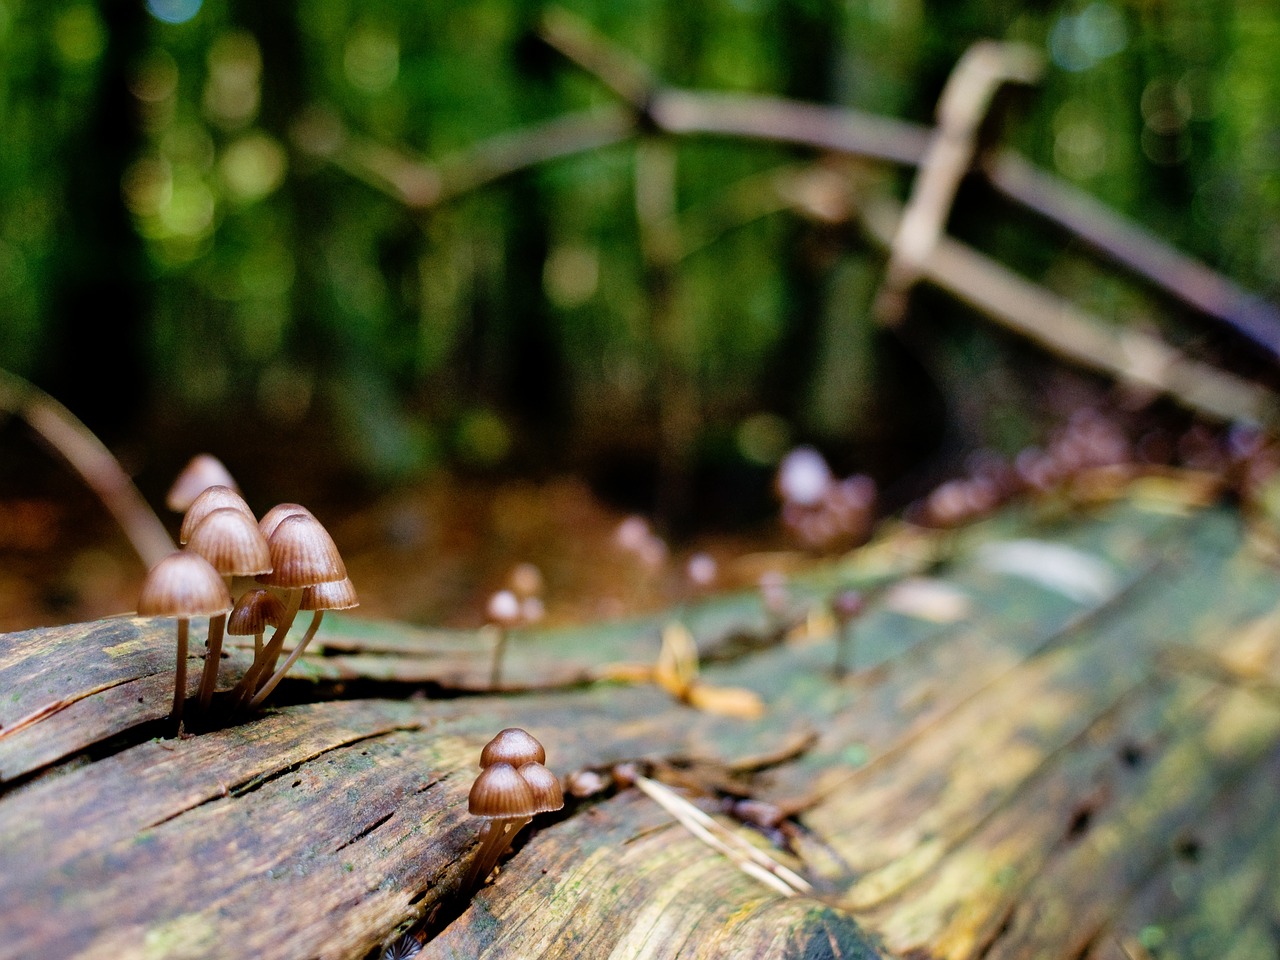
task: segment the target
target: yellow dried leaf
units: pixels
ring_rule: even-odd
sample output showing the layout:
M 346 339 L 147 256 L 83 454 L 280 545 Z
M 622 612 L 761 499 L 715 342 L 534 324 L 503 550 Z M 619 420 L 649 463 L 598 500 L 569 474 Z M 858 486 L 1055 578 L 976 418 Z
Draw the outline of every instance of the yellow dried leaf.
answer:
M 755 692 L 744 688 L 722 687 L 696 682 L 688 688 L 684 699 L 690 706 L 707 713 L 741 719 L 756 719 L 764 715 L 764 703 Z

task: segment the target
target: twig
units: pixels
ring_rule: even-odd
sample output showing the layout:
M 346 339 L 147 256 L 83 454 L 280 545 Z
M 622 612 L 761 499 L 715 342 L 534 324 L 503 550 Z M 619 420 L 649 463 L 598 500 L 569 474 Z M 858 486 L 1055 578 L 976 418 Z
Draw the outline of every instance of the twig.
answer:
M 586 21 L 560 7 L 552 6 L 544 10 L 539 30 L 543 40 L 586 72 L 594 76 L 617 96 L 638 111 L 643 112 L 648 106 L 650 96 L 657 86 L 653 73 L 643 62 L 599 33 Z
M 957 241 L 943 237 L 922 267 L 922 276 L 1012 330 L 1067 359 L 1113 375 L 1124 382 L 1164 394 L 1184 406 L 1217 419 L 1246 421 L 1273 426 L 1280 424 L 1280 409 L 1275 396 L 1265 389 L 1232 374 L 1192 360 L 1158 338 L 1135 330 L 1115 327 Z M 892 201 L 884 200 L 867 208 L 863 221 L 871 237 L 886 246 L 896 232 L 899 210 Z
M 1168 245 L 1082 191 L 1040 170 L 1013 150 L 1003 149 L 991 155 L 982 167 L 988 180 L 1001 194 L 1074 235 L 1104 255 L 1196 309 L 1222 322 L 1276 358 L 1280 358 L 1280 310 L 1198 261 Z
M 167 531 L 114 456 L 91 431 L 66 408 L 40 389 L 11 373 L 0 370 L 0 409 L 20 417 L 76 472 L 112 515 L 145 565 L 151 566 L 176 549 Z
M 813 888 L 806 880 L 717 822 L 697 807 L 658 781 L 642 776 L 636 776 L 635 783 L 638 788 L 661 806 L 697 838 L 730 859 L 739 869 L 764 883 L 784 896 L 811 894 Z
M 981 41 L 969 47 L 954 68 L 938 101 L 936 128 L 918 168 L 917 175 L 891 245 L 882 285 L 876 296 L 874 310 L 877 320 L 890 326 L 900 323 L 905 311 L 908 292 L 920 274 L 922 266 L 943 233 L 958 186 L 973 162 L 979 128 L 999 87 L 1006 83 L 1033 83 L 1043 68 L 1039 53 L 1023 44 Z
M 355 178 L 384 193 L 390 194 L 413 210 L 428 210 L 503 178 L 544 163 L 608 147 L 634 138 L 639 130 L 630 111 L 614 104 L 562 116 L 513 132 L 504 133 L 478 143 L 436 163 L 417 159 L 341 128 L 332 120 L 325 140 L 312 139 L 304 129 L 297 138 L 301 147 L 326 159 Z

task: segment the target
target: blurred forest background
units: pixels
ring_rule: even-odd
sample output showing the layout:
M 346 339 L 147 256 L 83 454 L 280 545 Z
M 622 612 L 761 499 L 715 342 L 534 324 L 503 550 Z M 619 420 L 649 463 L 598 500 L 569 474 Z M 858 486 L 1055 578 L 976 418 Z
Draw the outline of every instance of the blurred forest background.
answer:
M 465 189 L 477 143 L 618 101 L 603 85 L 538 39 L 539 4 L 490 1 L 0 0 L 0 366 L 45 388 L 109 442 L 154 503 L 191 453 L 214 451 L 258 498 L 299 499 L 311 491 L 400 491 L 441 472 L 486 477 L 581 475 L 623 509 L 655 509 L 664 390 L 684 389 L 687 493 L 671 514 L 678 530 L 755 521 L 774 509 L 768 480 L 781 453 L 799 441 L 819 444 L 841 472 L 868 471 L 900 506 L 950 452 L 990 445 L 1007 453 L 1037 439 L 1074 401 L 1100 398 L 1106 383 L 1070 373 L 933 291 L 916 294 L 906 330 L 887 333 L 869 319 L 885 258 L 850 232 L 751 202 L 760 176 L 815 157 L 812 151 L 746 140 L 640 134 Z M 1001 141 L 1267 299 L 1280 295 L 1280 9 L 1266 0 L 635 0 L 627 4 L 566 0 L 563 6 L 680 88 L 761 93 L 841 105 L 929 125 L 945 78 L 967 47 L 983 37 L 1027 42 L 1045 54 L 1043 82 L 1018 96 L 1000 131 Z M 1151 328 L 1210 361 L 1249 366 L 1248 351 L 980 185 L 963 188 L 948 229 L 1010 266 L 1115 323 Z M 644 187 L 667 178 L 678 250 L 658 273 L 644 219 Z M 8 425 L 0 484 L 29 494 L 32 457 Z M 875 188 L 904 197 L 912 170 L 867 162 L 858 175 Z M 372 182 L 396 168 L 402 195 L 420 175 L 420 210 Z M 335 145 L 363 143 L 359 165 Z M 411 163 L 430 160 L 439 183 Z

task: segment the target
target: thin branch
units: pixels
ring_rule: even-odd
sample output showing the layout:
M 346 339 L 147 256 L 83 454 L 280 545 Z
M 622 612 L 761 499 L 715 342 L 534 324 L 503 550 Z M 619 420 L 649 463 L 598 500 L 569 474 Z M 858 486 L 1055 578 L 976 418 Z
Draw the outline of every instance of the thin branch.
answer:
M 657 83 L 653 73 L 646 64 L 601 34 L 587 21 L 560 7 L 550 6 L 544 11 L 538 32 L 544 41 L 601 83 L 638 112 L 644 112 Z
M 1035 167 L 1017 152 L 1005 149 L 994 153 L 982 167 L 987 178 L 1000 194 L 1074 235 L 1109 258 L 1205 314 L 1214 317 L 1280 360 L 1280 309 L 1239 286 L 1202 263 L 1172 247 L 1077 188 Z
M 875 300 L 875 314 L 882 324 L 895 325 L 904 317 L 909 291 L 943 232 L 958 188 L 973 162 L 979 129 L 998 88 L 1005 83 L 1031 83 L 1038 79 L 1044 62 L 1037 52 L 1023 44 L 980 41 L 970 46 L 955 66 L 941 94 L 937 109 L 937 126 L 923 158 L 892 244 L 884 278 Z
M 704 843 L 726 856 L 742 871 L 756 878 L 784 896 L 794 896 L 812 893 L 813 887 L 803 878 L 713 819 L 697 807 L 658 781 L 642 776 L 636 776 L 635 783 L 638 788 L 661 806 L 692 834 Z
M 566 115 L 516 131 L 504 133 L 482 141 L 437 162 L 416 158 L 339 127 L 337 119 L 329 117 L 324 137 L 313 136 L 305 126 L 295 131 L 295 140 L 303 150 L 326 159 L 361 182 L 400 201 L 412 210 L 429 210 L 506 177 L 549 162 L 605 148 L 633 139 L 639 131 L 631 111 L 619 105 L 606 105 Z
M 22 418 L 81 478 L 112 515 L 145 565 L 150 567 L 177 549 L 164 526 L 110 451 L 93 433 L 66 408 L 40 389 L 11 373 L 0 370 L 0 410 Z
M 1025 279 L 995 261 L 952 239 L 942 238 L 922 268 L 922 276 L 1006 327 L 1064 358 L 1107 373 L 1127 383 L 1163 394 L 1190 409 L 1217 419 L 1249 421 L 1273 427 L 1280 426 L 1280 407 L 1271 391 L 1224 371 L 1190 359 L 1158 338 L 1132 329 L 1118 328 Z M 901 208 L 886 199 L 868 208 L 863 221 L 871 237 L 887 247 L 897 228 Z

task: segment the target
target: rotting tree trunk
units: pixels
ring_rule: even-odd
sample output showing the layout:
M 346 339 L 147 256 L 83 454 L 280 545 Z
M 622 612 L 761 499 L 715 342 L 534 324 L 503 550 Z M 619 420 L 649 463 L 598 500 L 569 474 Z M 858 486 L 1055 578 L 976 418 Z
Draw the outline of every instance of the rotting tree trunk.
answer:
M 1095 958 L 1275 956 L 1280 837 L 1280 618 L 1275 573 L 1252 555 L 1233 511 L 1180 504 L 1159 481 L 1142 480 L 1120 501 L 1083 512 L 1012 511 L 961 534 L 947 563 L 932 565 L 930 542 L 903 531 L 794 578 L 793 613 L 820 608 L 837 584 L 869 586 L 874 600 L 858 627 L 855 671 L 841 684 L 830 677 L 834 646 L 821 618 L 775 642 L 754 596 L 721 597 L 684 614 L 703 652 L 703 682 L 755 690 L 766 710 L 751 721 L 697 711 L 652 685 L 601 680 L 656 658 L 658 623 L 631 623 L 515 637 L 507 667 L 521 689 L 485 694 L 488 644 L 478 637 L 333 618 L 302 662 L 318 684 L 292 681 L 281 689 L 294 702 L 236 726 L 163 741 L 173 630 L 162 622 L 126 619 L 0 636 L 0 957 L 369 957 L 422 917 L 435 917 L 422 957 L 796 957 Z M 636 789 L 613 789 L 536 822 L 493 882 L 470 901 L 458 893 L 479 830 L 464 808 L 481 743 L 513 723 L 540 737 L 558 774 L 635 759 L 809 880 L 816 893 L 785 899 L 710 850 Z M 752 798 L 781 808 L 789 851 L 723 816 L 727 797 Z

